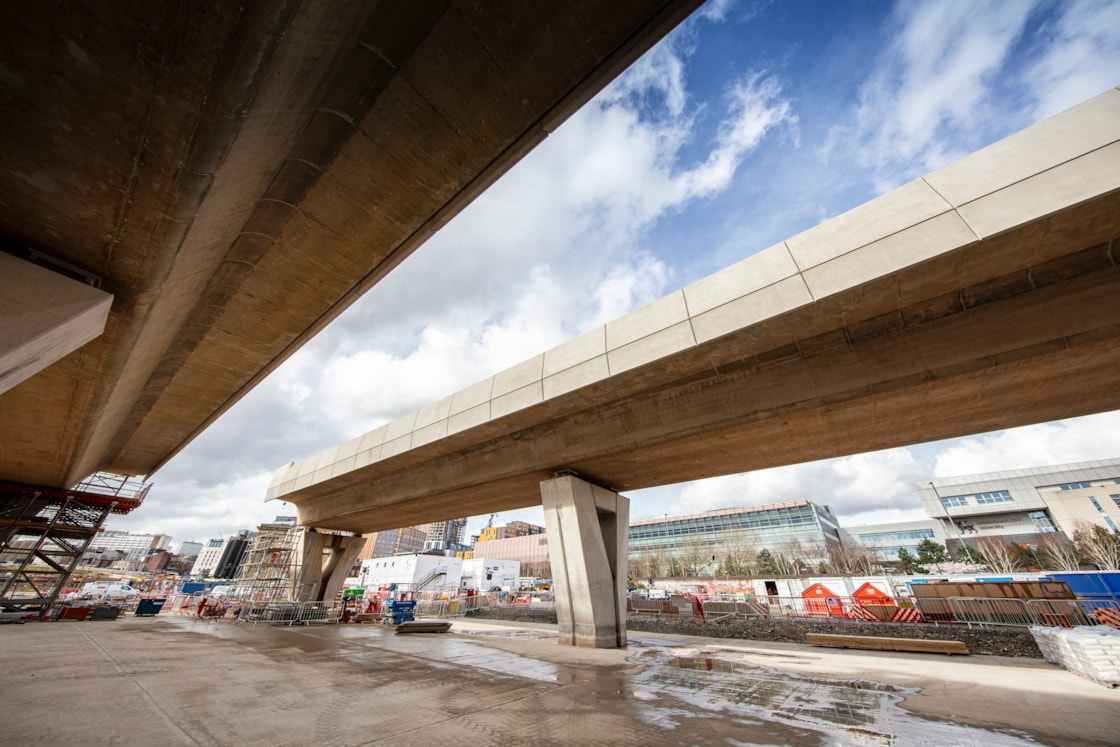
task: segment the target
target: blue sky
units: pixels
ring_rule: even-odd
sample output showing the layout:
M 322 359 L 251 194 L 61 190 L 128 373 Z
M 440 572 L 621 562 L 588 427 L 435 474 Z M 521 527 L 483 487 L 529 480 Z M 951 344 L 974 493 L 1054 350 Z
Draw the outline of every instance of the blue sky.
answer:
M 289 505 L 262 500 L 275 469 L 322 451 L 487 377 L 1120 83 L 1120 1 L 1006 2 L 721 2 L 711 1 L 658 45 L 377 286 L 160 471 L 143 509 L 109 522 L 110 528 L 170 533 L 176 541 L 209 539 L 291 512 Z M 922 518 L 910 481 L 942 476 L 1114 457 L 1120 441 L 1120 412 L 632 493 L 633 518 L 806 498 L 833 506 L 846 524 Z M 541 521 L 538 508 L 499 517 Z

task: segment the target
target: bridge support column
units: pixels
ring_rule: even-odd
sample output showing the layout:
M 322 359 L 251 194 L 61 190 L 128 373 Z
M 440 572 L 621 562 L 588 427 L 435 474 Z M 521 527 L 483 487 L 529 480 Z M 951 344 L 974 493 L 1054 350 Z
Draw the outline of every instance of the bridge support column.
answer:
M 318 532 L 312 527 L 302 534 L 300 553 L 301 564 L 298 583 L 292 594 L 294 601 L 324 601 L 333 599 L 340 589 L 365 542 L 364 537 L 323 533 Z
M 626 646 L 626 606 L 629 500 L 612 491 L 592 484 L 573 476 L 564 476 L 540 482 L 546 524 L 561 645 L 601 648 L 621 648 Z

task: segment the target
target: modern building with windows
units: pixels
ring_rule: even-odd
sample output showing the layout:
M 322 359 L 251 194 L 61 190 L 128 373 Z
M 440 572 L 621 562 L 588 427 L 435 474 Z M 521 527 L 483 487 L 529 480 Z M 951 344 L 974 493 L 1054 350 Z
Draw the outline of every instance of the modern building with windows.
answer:
M 764 549 L 772 553 L 793 553 L 810 565 L 828 560 L 832 551 L 840 546 L 839 523 L 829 508 L 806 500 L 790 502 L 719 510 L 673 517 L 633 521 L 629 530 L 629 559 L 638 569 L 648 565 L 651 558 L 665 558 L 670 563 L 670 575 L 678 575 L 678 563 L 684 566 L 686 573 L 696 573 L 697 566 L 706 566 L 706 572 L 711 572 L 728 557 L 746 554 L 753 556 Z
M 845 545 L 862 547 L 878 563 L 894 563 L 899 559 L 899 550 L 906 549 L 911 555 L 916 555 L 918 546 L 923 540 L 929 540 L 945 547 L 948 538 L 943 523 L 934 519 L 923 520 L 845 527 L 841 527 L 841 536 Z
M 144 562 L 150 554 L 169 549 L 172 538 L 168 535 L 131 533 L 123 531 L 103 530 L 93 537 L 87 549 L 87 553 L 102 553 L 114 551 L 121 551 L 126 554 L 128 560 Z
M 936 479 L 913 484 L 927 514 L 942 524 L 946 535 L 946 544 L 953 553 L 964 543 L 983 537 L 997 537 L 1005 541 L 1028 546 L 1037 546 L 1048 535 L 1071 539 L 1080 522 L 1095 523 L 1115 531 L 1120 524 L 1120 459 L 1114 459 Z
M 359 560 L 399 555 L 421 553 L 424 549 L 425 543 L 428 537 L 427 530 L 427 525 L 422 525 L 375 532 L 366 535 L 366 542 L 359 556 Z
M 457 551 L 462 549 L 463 537 L 467 523 L 467 518 L 429 523 L 426 528 L 426 539 L 424 545 L 424 551 L 436 550 L 441 551 Z
M 243 557 L 256 536 L 257 532 L 250 530 L 239 530 L 237 534 L 229 537 L 209 540 L 201 551 L 191 570 L 191 575 L 214 578 L 234 578 Z

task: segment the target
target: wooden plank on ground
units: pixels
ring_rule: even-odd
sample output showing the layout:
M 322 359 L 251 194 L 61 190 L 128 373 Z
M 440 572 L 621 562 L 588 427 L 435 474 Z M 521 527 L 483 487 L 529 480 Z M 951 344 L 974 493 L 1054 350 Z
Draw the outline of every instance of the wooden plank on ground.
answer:
M 934 653 L 969 655 L 969 651 L 964 643 L 957 641 L 881 637 L 807 633 L 806 642 L 812 645 L 847 648 Z

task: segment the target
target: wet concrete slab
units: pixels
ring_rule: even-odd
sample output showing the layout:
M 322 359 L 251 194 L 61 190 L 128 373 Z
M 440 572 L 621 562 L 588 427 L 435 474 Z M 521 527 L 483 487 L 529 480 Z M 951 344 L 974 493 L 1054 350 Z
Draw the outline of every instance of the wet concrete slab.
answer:
M 1120 693 L 1038 660 L 849 651 L 796 645 L 636 633 L 626 650 L 578 649 L 557 646 L 555 626 L 455 620 L 450 633 L 399 635 L 381 625 L 247 626 L 174 615 L 100 622 L 63 622 L 0 627 L 0 744 L 273 745 L 421 745 L 466 742 L 485 745 L 1060 745 L 1115 745 L 1120 731 Z

